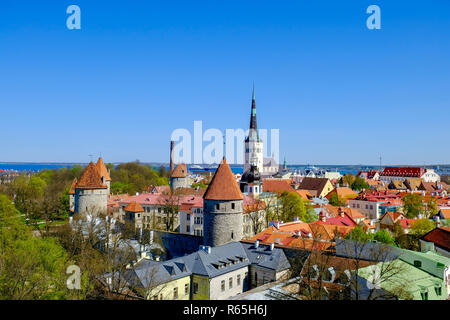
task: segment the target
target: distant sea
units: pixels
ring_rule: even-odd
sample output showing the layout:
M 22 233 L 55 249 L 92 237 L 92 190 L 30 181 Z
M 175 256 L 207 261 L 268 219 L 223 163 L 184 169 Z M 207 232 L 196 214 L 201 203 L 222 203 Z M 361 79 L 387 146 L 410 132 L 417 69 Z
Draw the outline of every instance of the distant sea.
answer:
M 64 168 L 71 168 L 76 165 L 86 166 L 88 163 L 0 163 L 0 169 L 14 170 L 19 171 L 37 172 L 42 170 Z M 379 166 L 350 165 L 316 165 L 315 167 L 319 169 L 326 169 L 330 171 L 338 171 L 342 174 L 350 173 L 355 175 L 360 170 L 370 170 L 372 169 L 379 170 Z M 435 169 L 438 174 L 450 174 L 450 165 L 442 165 L 440 166 L 428 166 L 431 168 Z M 243 166 L 239 165 L 230 165 L 231 169 L 233 173 L 243 173 Z M 308 165 L 287 165 L 288 169 L 296 170 L 303 169 Z M 150 165 L 157 168 L 163 164 L 169 170 L 169 165 L 165 163 L 142 163 L 144 164 Z M 216 167 L 207 165 L 208 169 L 204 171 L 215 172 Z M 199 171 L 193 168 L 192 172 L 197 172 Z M 116 166 L 121 163 L 113 163 Z M 189 170 L 191 165 L 187 165 Z

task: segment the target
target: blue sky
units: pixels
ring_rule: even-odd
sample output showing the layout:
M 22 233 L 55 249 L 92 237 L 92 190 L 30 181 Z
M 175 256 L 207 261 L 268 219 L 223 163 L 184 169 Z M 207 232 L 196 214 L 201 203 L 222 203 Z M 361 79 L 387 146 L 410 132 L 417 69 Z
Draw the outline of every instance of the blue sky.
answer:
M 450 1 L 425 1 L 236 1 L 24 1 L 0 1 L 0 107 L 2 147 L 0 153 L 0 161 L 87 162 L 90 154 L 101 154 L 107 162 L 134 161 L 168 161 L 170 136 L 173 130 L 183 127 L 193 132 L 193 120 L 202 120 L 204 129 L 248 128 L 252 83 L 255 82 L 258 125 L 262 128 L 280 128 L 280 157 L 292 164 L 377 164 L 380 153 L 384 164 L 450 163 L 448 120 L 450 116 Z M 381 7 L 381 30 L 368 30 L 366 8 L 373 3 Z M 71 3 L 81 7 L 81 30 L 68 30 L 66 9 Z

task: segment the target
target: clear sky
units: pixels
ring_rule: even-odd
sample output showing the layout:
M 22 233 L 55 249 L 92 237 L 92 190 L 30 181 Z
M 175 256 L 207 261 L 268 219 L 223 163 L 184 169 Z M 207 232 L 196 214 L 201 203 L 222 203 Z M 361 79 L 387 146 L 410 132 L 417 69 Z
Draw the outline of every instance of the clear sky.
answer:
M 230 0 L 152 1 L 16 1 L 1 0 L 0 5 L 0 161 L 85 162 L 101 153 L 106 162 L 132 161 L 136 159 L 145 162 L 168 161 L 170 136 L 174 129 L 185 128 L 193 132 L 193 120 L 202 120 L 204 129 L 247 128 L 249 123 L 252 83 L 255 82 L 258 127 L 280 129 L 280 158 L 286 157 L 289 164 L 378 164 L 380 153 L 384 164 L 450 163 L 449 121 L 450 111 L 450 0 L 424 1 L 299 1 Z M 366 7 L 375 3 L 381 7 L 381 30 L 368 30 Z M 81 9 L 81 30 L 68 30 L 66 7 L 76 3 Z

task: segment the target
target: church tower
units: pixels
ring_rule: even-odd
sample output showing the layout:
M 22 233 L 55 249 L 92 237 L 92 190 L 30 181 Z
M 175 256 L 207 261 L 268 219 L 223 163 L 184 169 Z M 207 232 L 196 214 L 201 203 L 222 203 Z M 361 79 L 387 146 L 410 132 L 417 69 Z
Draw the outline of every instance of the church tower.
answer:
M 204 201 L 204 217 L 203 224 L 204 232 L 203 241 L 205 246 L 218 246 L 233 241 L 240 241 L 243 236 L 243 195 L 240 190 L 233 174 L 229 166 L 224 158 L 217 169 L 203 197 Z
M 259 172 L 262 173 L 264 169 L 263 164 L 263 143 L 259 136 L 257 129 L 256 107 L 255 98 L 255 91 L 253 86 L 252 102 L 249 133 L 245 140 L 245 150 L 244 172 L 250 169 L 252 165 L 256 166 Z

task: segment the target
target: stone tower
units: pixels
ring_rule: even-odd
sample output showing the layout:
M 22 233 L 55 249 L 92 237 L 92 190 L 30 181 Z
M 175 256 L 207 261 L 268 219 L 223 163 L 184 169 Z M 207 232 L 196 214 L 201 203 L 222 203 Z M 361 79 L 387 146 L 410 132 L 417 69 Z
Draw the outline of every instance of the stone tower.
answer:
M 259 136 L 257 129 L 256 107 L 255 98 L 255 91 L 253 86 L 252 102 L 249 134 L 245 140 L 245 148 L 244 152 L 245 156 L 244 165 L 244 173 L 253 165 L 257 166 L 258 171 L 262 174 L 264 169 L 263 164 L 263 143 Z
M 204 245 L 211 246 L 218 246 L 233 241 L 241 241 L 243 234 L 243 195 L 239 189 L 239 187 L 229 166 L 224 158 L 217 169 L 203 197 L 204 201 L 204 217 L 203 221 L 204 235 Z
M 98 170 L 92 161 L 87 167 L 86 167 L 79 180 L 75 185 L 74 208 L 75 213 L 84 215 L 88 214 L 92 215 L 105 214 L 107 210 L 108 189 L 107 185 L 103 183 L 103 179 L 100 175 Z
M 110 192 L 110 186 L 111 180 L 110 176 L 109 171 L 106 167 L 106 166 L 101 156 L 99 158 L 96 164 L 96 167 L 102 179 L 103 185 L 104 183 L 107 187 L 108 195 Z
M 178 188 L 185 188 L 189 187 L 188 174 L 186 164 L 178 164 L 173 171 L 170 178 L 170 185 L 173 191 L 174 190 Z

